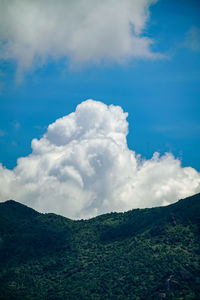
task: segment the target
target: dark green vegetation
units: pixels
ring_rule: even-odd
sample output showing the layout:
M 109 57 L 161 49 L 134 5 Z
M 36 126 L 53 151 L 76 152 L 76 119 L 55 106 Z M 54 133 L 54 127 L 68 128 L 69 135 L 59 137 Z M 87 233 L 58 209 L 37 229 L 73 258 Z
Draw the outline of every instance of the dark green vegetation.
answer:
M 14 201 L 10 201 L 0 204 L 0 299 L 115 299 L 199 299 L 200 291 L 200 271 L 199 264 L 200 250 L 199 246 L 200 238 L 200 194 L 179 201 L 171 206 L 148 209 L 138 209 L 123 213 L 111 213 L 88 220 L 75 221 L 52 214 L 41 214 Z

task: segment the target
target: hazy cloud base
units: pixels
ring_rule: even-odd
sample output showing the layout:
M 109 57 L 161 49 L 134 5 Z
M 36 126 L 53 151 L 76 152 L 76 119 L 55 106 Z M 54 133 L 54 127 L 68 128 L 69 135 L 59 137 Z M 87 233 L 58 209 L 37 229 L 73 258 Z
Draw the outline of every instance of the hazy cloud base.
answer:
M 153 40 L 143 35 L 144 30 L 149 17 L 149 8 L 151 4 L 157 2 L 157 0 L 105 0 L 98 1 L 90 0 L 29 0 L 8 0 L 10 1 L 0 0 L 0 58 L 4 60 L 14 59 L 18 64 L 19 70 L 23 70 L 31 67 L 35 65 L 44 63 L 49 57 L 56 59 L 67 57 L 74 63 L 108 60 L 119 62 L 131 57 L 148 58 L 160 57 L 151 51 L 151 46 Z
M 54 212 L 72 218 L 86 218 L 112 211 L 123 211 L 134 208 L 142 208 L 169 204 L 181 198 L 200 192 L 200 174 L 191 167 L 182 168 L 179 160 L 174 158 L 172 154 L 166 154 L 160 158 L 156 152 L 151 160 L 143 160 L 127 147 L 126 137 L 128 133 L 127 113 L 123 112 L 122 108 L 118 106 L 108 106 L 98 101 L 88 100 L 77 106 L 76 111 L 50 124 L 47 131 L 40 140 L 36 139 L 32 140 L 32 152 L 29 156 L 18 159 L 17 167 L 10 171 L 0 165 L 0 200 L 14 199 L 43 212 Z

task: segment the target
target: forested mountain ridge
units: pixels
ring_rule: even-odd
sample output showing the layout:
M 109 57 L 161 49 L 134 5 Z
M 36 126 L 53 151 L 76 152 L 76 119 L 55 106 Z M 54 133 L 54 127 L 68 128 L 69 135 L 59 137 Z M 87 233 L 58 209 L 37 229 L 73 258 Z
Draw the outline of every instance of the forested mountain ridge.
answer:
M 53 214 L 41 214 L 21 204 L 11 200 L 0 204 L 0 299 L 150 299 L 199 299 L 200 291 L 200 269 L 199 265 L 200 251 L 200 193 L 165 207 L 132 210 L 125 213 L 113 213 L 102 215 L 92 219 L 75 221 Z

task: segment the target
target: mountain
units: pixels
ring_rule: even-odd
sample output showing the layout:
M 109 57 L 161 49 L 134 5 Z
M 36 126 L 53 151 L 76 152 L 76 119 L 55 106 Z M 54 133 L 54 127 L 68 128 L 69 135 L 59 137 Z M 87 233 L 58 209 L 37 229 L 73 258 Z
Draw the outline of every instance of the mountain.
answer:
M 148 209 L 137 209 L 123 213 L 110 213 L 87 220 L 74 221 L 54 214 L 41 214 L 32 209 L 14 201 L 10 200 L 0 204 L 0 299 L 82 299 L 179 299 L 199 299 L 200 291 L 200 269 L 199 265 L 200 251 L 200 194 L 181 200 L 174 204 L 168 206 Z

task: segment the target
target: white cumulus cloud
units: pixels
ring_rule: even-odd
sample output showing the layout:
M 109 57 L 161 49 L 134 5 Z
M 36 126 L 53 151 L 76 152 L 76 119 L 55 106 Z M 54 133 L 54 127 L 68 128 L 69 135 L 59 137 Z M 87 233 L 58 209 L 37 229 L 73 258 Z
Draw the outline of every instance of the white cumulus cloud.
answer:
M 19 0 L 0 0 L 0 58 L 6 60 L 13 59 L 18 62 L 19 68 L 24 69 L 32 67 L 34 63 L 44 63 L 48 57 L 56 59 L 67 57 L 73 62 L 78 62 L 99 61 L 103 59 L 120 62 L 131 57 L 148 58 L 153 58 L 159 56 L 151 51 L 151 45 L 154 41 L 143 34 L 146 25 L 149 18 L 149 8 L 151 4 L 157 2 L 157 0 L 105 0 L 98 1 L 90 0 Z
M 14 199 L 43 212 L 53 212 L 73 218 L 86 218 L 112 211 L 124 211 L 130 209 L 166 205 L 172 203 L 181 198 L 200 192 L 200 174 L 191 167 L 181 167 L 180 161 L 168 153 L 161 157 L 156 152 L 151 160 L 143 160 L 133 151 L 128 148 L 126 138 L 128 132 L 127 113 L 124 113 L 121 107 L 112 105 L 108 106 L 99 101 L 88 100 L 78 105 L 75 112 L 61 118 L 50 124 L 46 132 L 41 139 L 33 139 L 32 144 L 32 153 L 26 157 L 19 158 L 17 165 L 13 170 L 9 170 L 0 165 L 0 200 Z

